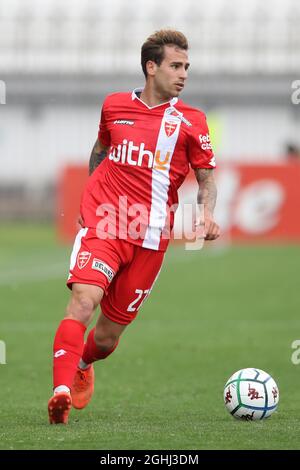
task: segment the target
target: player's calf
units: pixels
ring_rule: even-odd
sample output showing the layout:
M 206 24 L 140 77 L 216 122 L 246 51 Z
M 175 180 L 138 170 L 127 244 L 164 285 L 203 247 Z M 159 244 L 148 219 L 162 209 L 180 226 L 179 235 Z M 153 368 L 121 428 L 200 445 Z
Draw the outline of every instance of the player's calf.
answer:
M 118 343 L 119 337 L 113 334 L 107 336 L 100 332 L 97 332 L 97 329 L 96 329 L 94 337 L 95 344 L 99 351 L 105 353 L 114 349 L 115 345 Z

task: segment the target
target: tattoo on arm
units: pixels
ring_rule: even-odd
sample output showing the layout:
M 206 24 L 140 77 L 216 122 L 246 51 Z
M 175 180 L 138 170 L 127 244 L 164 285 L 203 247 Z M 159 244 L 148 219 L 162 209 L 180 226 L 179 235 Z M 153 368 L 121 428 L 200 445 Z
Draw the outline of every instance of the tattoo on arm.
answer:
M 205 208 L 212 214 L 214 210 L 216 202 L 217 194 L 217 190 L 216 185 L 214 180 L 213 171 L 212 169 L 196 169 L 195 172 L 199 187 L 197 199 L 198 204 L 204 204 Z
M 106 157 L 108 149 L 104 149 L 99 147 L 99 141 L 97 140 L 94 146 L 90 157 L 89 164 L 89 174 L 90 176 L 93 172 L 104 159 Z

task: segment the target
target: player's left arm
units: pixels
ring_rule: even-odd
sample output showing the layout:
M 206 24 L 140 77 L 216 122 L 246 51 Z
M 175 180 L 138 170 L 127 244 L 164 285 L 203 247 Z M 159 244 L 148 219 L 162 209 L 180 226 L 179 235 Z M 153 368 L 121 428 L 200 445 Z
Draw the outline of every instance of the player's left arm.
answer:
M 198 204 L 204 205 L 204 210 L 203 214 L 204 220 L 200 222 L 204 225 L 204 240 L 213 240 L 217 239 L 220 235 L 220 228 L 214 220 L 213 215 L 217 197 L 217 188 L 215 183 L 213 169 L 199 168 L 195 170 L 195 175 L 199 186 L 197 198 Z

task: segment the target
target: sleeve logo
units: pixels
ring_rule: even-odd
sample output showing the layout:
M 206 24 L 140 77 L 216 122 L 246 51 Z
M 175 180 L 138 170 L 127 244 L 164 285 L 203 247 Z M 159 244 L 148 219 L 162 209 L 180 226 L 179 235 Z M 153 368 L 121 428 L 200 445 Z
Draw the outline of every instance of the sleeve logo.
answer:
M 201 145 L 201 149 L 204 150 L 212 150 L 212 147 L 210 141 L 210 137 L 208 133 L 206 135 L 200 134 L 199 136 L 199 140 Z
M 215 156 L 213 156 L 210 161 L 209 164 L 210 165 L 214 167 L 216 166 L 216 161 Z

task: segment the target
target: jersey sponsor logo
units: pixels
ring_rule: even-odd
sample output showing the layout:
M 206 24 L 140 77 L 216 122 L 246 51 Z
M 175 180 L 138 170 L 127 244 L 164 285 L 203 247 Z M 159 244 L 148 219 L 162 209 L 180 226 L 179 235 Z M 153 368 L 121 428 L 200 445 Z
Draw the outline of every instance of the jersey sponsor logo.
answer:
M 107 264 L 102 261 L 98 259 L 94 258 L 93 261 L 92 265 L 92 269 L 96 270 L 104 274 L 110 282 L 113 278 L 115 273 L 114 272 Z
M 166 135 L 169 137 L 174 134 L 175 131 L 177 127 L 177 124 L 173 122 L 168 122 L 167 120 L 164 125 Z
M 166 152 L 164 155 L 158 148 L 154 154 L 150 151 L 145 149 L 145 143 L 142 142 L 139 146 L 135 145 L 133 141 L 128 142 L 125 138 L 122 145 L 120 144 L 116 147 L 111 148 L 109 155 L 109 159 L 116 163 L 129 164 L 129 165 L 142 167 L 143 165 L 147 165 L 148 168 L 153 168 L 161 170 L 165 170 L 170 158 L 170 152 Z
M 80 251 L 77 257 L 77 265 L 79 269 L 83 269 L 88 263 L 90 259 L 91 255 L 91 253 L 86 251 L 82 251 L 81 253 Z
M 199 138 L 201 145 L 201 149 L 204 150 L 211 150 L 212 148 L 210 141 L 210 137 L 208 133 L 205 135 L 201 134 L 200 133 Z
M 115 119 L 114 124 L 129 125 L 131 126 L 134 125 L 135 121 L 130 120 L 120 119 L 121 120 L 116 120 Z
M 163 159 L 161 159 L 161 154 L 160 150 L 157 150 L 155 154 L 155 163 L 154 168 L 160 170 L 166 170 L 168 162 L 169 162 L 171 154 L 170 152 L 166 152 L 166 153 Z

